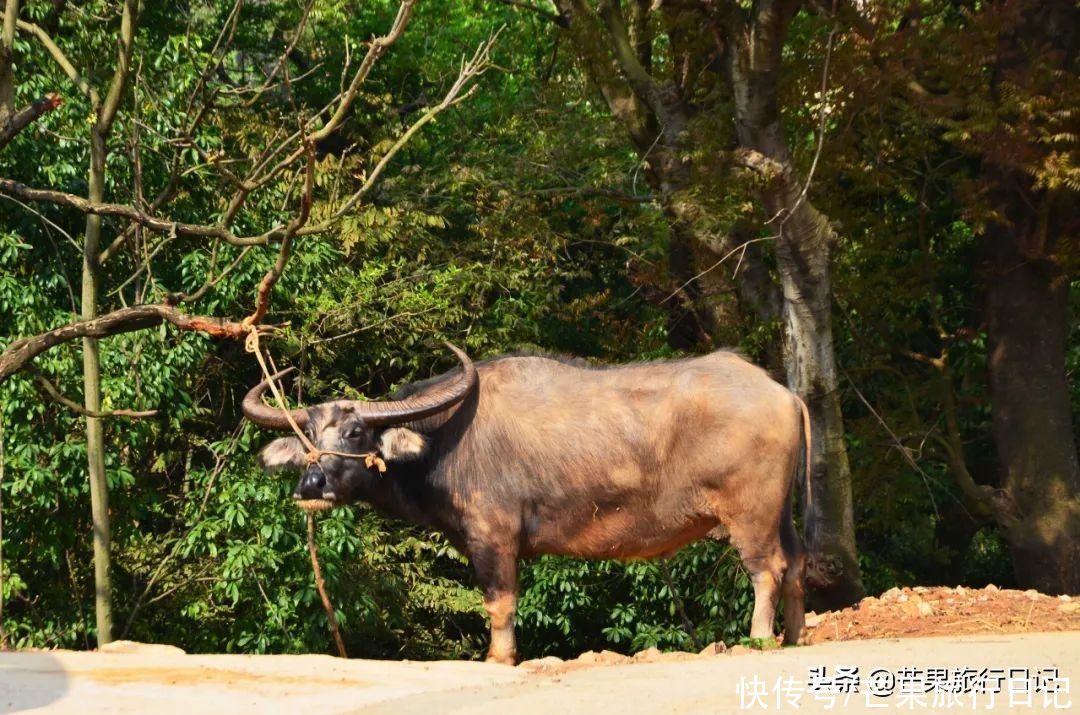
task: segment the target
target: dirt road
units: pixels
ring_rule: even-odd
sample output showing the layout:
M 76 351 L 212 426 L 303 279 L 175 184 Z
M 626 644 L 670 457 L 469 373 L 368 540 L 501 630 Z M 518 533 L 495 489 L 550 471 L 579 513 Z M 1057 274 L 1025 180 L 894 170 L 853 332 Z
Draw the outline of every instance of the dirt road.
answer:
M 843 707 L 844 695 L 835 696 L 833 710 L 866 710 L 868 675 L 877 668 L 897 674 L 904 668 L 1029 669 L 1031 680 L 1021 689 L 1019 673 L 999 684 L 995 710 L 1009 710 L 1009 689 L 1013 689 L 1013 706 L 1031 692 L 1031 710 L 1053 709 L 1054 699 L 1034 688 L 1049 681 L 1037 681 L 1037 672 L 1057 667 L 1059 676 L 1080 683 L 1080 632 L 839 642 L 790 649 L 570 669 L 501 666 L 466 662 L 417 663 L 351 660 L 345 661 L 326 656 L 279 656 L 185 655 L 177 649 L 159 646 L 134 647 L 127 653 L 54 652 L 0 652 L 0 710 L 41 712 L 194 713 L 215 712 L 272 714 L 276 712 L 453 713 L 558 713 L 585 712 L 643 713 L 792 712 L 796 700 L 802 712 L 824 712 L 831 698 L 806 691 L 810 668 L 825 666 L 830 677 L 838 666 L 858 666 L 861 690 Z M 871 702 L 895 710 L 938 712 L 951 709 L 973 709 L 969 695 L 949 705 L 943 693 L 894 694 Z M 1058 706 L 1080 701 L 1071 691 L 1056 694 Z M 990 696 L 982 695 L 975 704 L 984 711 Z

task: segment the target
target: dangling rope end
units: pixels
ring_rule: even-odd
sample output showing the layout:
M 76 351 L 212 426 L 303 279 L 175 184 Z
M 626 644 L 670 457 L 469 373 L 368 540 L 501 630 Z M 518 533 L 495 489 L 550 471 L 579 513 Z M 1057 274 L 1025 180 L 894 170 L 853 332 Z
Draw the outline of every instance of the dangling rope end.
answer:
M 318 559 L 315 538 L 315 521 L 313 512 L 307 512 L 307 543 L 313 568 L 316 585 L 326 612 L 338 653 L 341 658 L 348 658 L 334 610 L 327 594 L 324 581 Z

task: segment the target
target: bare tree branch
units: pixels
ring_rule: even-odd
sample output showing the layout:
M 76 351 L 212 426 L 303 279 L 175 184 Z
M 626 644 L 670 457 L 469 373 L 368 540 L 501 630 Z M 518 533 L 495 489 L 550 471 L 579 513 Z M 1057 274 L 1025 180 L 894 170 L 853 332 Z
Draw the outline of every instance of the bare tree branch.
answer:
M 84 416 L 99 418 L 126 417 L 135 419 L 156 416 L 159 412 L 155 410 L 140 411 L 125 409 L 101 411 L 90 410 L 63 395 L 55 384 L 34 368 L 28 370 L 33 373 L 38 383 L 52 399 L 66 407 Z
M 739 266 L 746 255 L 747 250 L 751 245 L 765 241 L 775 240 L 778 236 L 767 236 L 747 240 L 743 242 L 731 249 L 718 260 L 710 266 L 692 277 L 679 286 L 670 294 L 660 302 L 662 304 L 679 295 L 683 295 L 686 288 L 693 283 L 717 268 L 736 253 L 740 253 Z M 734 272 L 738 273 L 738 264 Z
M 254 312 L 242 321 L 187 315 L 177 309 L 178 302 L 201 297 L 240 261 L 239 257 L 215 278 L 212 274 L 193 295 L 173 294 L 165 304 L 146 304 L 125 308 L 12 342 L 0 355 L 0 383 L 19 370 L 26 369 L 37 356 L 59 344 L 81 338 L 97 338 L 145 329 L 167 322 L 183 330 L 199 331 L 218 338 L 244 339 L 266 315 L 270 294 L 288 262 L 294 238 L 328 231 L 359 204 L 379 180 L 389 164 L 414 135 L 441 112 L 468 98 L 476 88 L 469 83 L 492 66 L 489 53 L 499 32 L 480 45 L 470 58 L 463 58 L 457 78 L 439 103 L 429 108 L 401 134 L 365 177 L 354 193 L 318 225 L 307 225 L 313 204 L 315 143 L 337 129 L 346 117 L 350 107 L 376 59 L 402 34 L 416 0 L 402 0 L 393 27 L 386 35 L 375 39 L 347 89 L 318 115 L 303 122 L 301 128 L 264 153 L 248 175 L 231 183 L 237 188 L 218 224 L 206 225 L 176 221 L 154 214 L 174 194 L 179 183 L 176 161 L 167 186 L 145 211 L 139 206 L 91 200 L 65 192 L 33 188 L 8 178 L 0 178 L 0 194 L 31 203 L 49 203 L 79 211 L 90 216 L 111 216 L 131 223 L 104 252 L 101 261 L 117 251 L 137 225 L 166 236 L 166 242 L 177 237 L 207 238 L 247 248 L 280 240 L 278 259 L 259 285 Z M 304 184 L 299 213 L 286 224 L 276 226 L 258 235 L 236 236 L 230 227 L 250 194 L 287 170 L 300 156 L 307 156 Z M 104 104 L 99 106 L 95 129 L 100 137 L 109 131 L 128 71 L 115 75 Z M 123 41 L 118 66 L 131 67 L 130 43 Z M 319 131 L 308 133 L 314 120 L 333 109 L 333 113 Z M 301 147 L 275 164 L 270 163 L 298 141 Z M 125 16 L 133 19 L 136 0 L 125 0 Z M 49 35 L 38 28 L 42 39 Z M 131 30 L 126 19 L 124 30 Z
M 249 334 L 249 327 L 240 322 L 207 316 L 193 316 L 180 312 L 175 306 L 167 304 L 149 304 L 120 309 L 89 320 L 72 323 L 34 336 L 13 341 L 0 355 L 0 383 L 24 368 L 39 355 L 60 344 L 84 337 L 103 337 L 145 329 L 167 322 L 183 330 L 204 332 L 212 337 L 242 340 Z
M 288 59 L 294 52 L 308 21 L 312 9 L 316 0 L 308 0 L 291 40 L 279 58 L 275 65 L 267 75 L 263 83 L 244 104 L 250 108 L 268 89 L 277 75 L 281 71 Z
M 173 221 L 150 213 L 130 205 L 88 201 L 82 197 L 62 192 L 30 188 L 9 179 L 0 178 L 0 192 L 32 202 L 47 202 L 75 209 L 87 214 L 118 217 L 160 233 L 181 236 L 219 239 L 236 246 L 262 245 L 285 239 L 289 225 L 277 225 L 260 234 L 245 236 L 236 235 L 229 228 L 251 193 L 270 182 L 305 153 L 305 146 L 325 138 L 340 126 L 377 59 L 399 38 L 407 25 L 416 0 L 402 0 L 395 20 L 388 34 L 372 40 L 369 50 L 344 94 L 340 96 L 333 114 L 322 128 L 304 137 L 305 128 L 287 138 L 266 155 L 268 159 L 286 148 L 291 142 L 300 139 L 303 145 L 268 170 L 265 161 L 256 166 L 246 179 L 235 178 L 236 189 L 219 224 L 204 225 Z M 300 231 L 295 235 L 311 235 L 328 230 L 369 191 L 388 161 L 418 129 L 433 118 L 435 112 L 421 118 L 383 158 L 365 184 L 332 219 Z M 79 76 L 71 63 L 42 28 L 23 22 L 20 27 L 37 35 L 73 80 L 79 83 Z M 128 227 L 108 246 L 98 259 L 99 264 L 111 257 L 133 233 Z M 108 109 L 123 90 L 117 79 L 127 75 L 116 74 L 104 108 Z M 151 212 L 175 192 L 175 180 L 171 177 L 169 185 L 151 206 Z M 121 46 L 120 64 L 130 63 L 130 49 L 127 44 Z M 115 113 L 114 107 L 111 112 L 101 111 L 99 121 L 110 120 Z M 304 124 L 308 128 L 323 112 Z M 455 103 L 451 101 L 440 106 L 439 111 Z M 89 93 L 92 89 L 84 83 L 82 88 Z M 94 91 L 92 101 L 99 101 Z M 461 91 L 456 82 L 454 91 Z
M 368 76 L 375 63 L 402 34 L 410 19 L 416 0 L 402 0 L 392 27 L 386 35 L 373 39 L 366 54 L 351 81 L 349 86 L 340 97 L 336 108 L 322 128 L 307 135 L 296 150 L 260 177 L 251 179 L 253 189 L 266 184 L 286 168 L 303 156 L 305 151 L 304 146 L 308 143 L 317 143 L 325 139 L 338 129 L 347 116 L 352 104 Z M 307 125 L 291 138 L 301 137 L 307 126 L 311 126 L 325 112 L 321 112 L 308 120 Z M 289 139 L 281 145 L 287 145 Z
M 101 101 L 98 92 L 78 71 L 45 29 L 33 23 L 20 20 L 16 23 L 20 30 L 30 33 L 37 37 L 47 51 L 82 94 L 88 98 L 95 109 L 100 106 Z
M 487 71 L 491 67 L 490 58 L 490 51 L 501 29 L 486 41 L 480 44 L 471 58 L 467 61 L 463 59 L 458 76 L 441 101 L 428 109 L 402 134 L 382 157 L 366 178 L 361 187 L 333 214 L 332 218 L 317 226 L 299 230 L 299 235 L 321 232 L 327 230 L 347 213 L 352 210 L 373 187 L 389 163 L 394 157 L 424 125 L 430 122 L 440 113 L 466 99 L 476 90 L 475 84 L 462 94 L 463 89 L 471 80 Z
M 75 209 L 87 214 L 122 218 L 162 234 L 199 238 L 213 238 L 238 246 L 263 245 L 285 239 L 291 226 L 276 226 L 260 234 L 245 236 L 236 235 L 228 227 L 250 192 L 256 185 L 246 181 L 242 191 L 235 195 L 221 223 L 214 225 L 205 225 L 173 221 L 167 218 L 150 214 L 130 205 L 90 201 L 80 196 L 64 192 L 32 188 L 10 179 L 0 177 L 0 193 L 29 202 L 44 202 Z M 432 121 L 438 114 L 468 98 L 475 90 L 475 86 L 464 89 L 471 81 L 491 68 L 490 51 L 497 37 L 497 33 L 478 47 L 473 56 L 463 62 L 457 78 L 441 101 L 426 110 L 414 123 L 409 126 L 380 159 L 359 188 L 327 219 L 316 225 L 308 226 L 302 225 L 294 229 L 294 236 L 308 236 L 328 231 L 370 192 L 391 161 L 422 127 Z M 119 238 L 109 250 L 120 243 Z
M 244 259 L 253 247 L 245 247 L 230 264 L 221 271 L 215 275 L 213 267 L 201 287 L 191 294 L 181 293 L 177 294 L 176 299 L 176 303 L 193 302 L 198 301 L 217 285 L 235 269 Z
M 125 0 L 120 35 L 120 45 L 117 64 L 104 101 L 99 111 L 96 130 L 106 137 L 110 132 L 130 74 L 131 60 L 134 49 L 135 29 L 139 8 L 139 0 Z
M 130 205 L 90 201 L 80 196 L 58 191 L 34 189 L 10 179 L 0 178 L 0 192 L 29 202 L 44 202 L 75 209 L 86 214 L 123 218 L 160 233 L 192 237 L 217 238 L 237 246 L 263 245 L 284 234 L 285 227 L 276 227 L 255 236 L 238 236 L 222 225 L 203 225 L 172 221 L 166 218 L 151 215 Z
M 392 27 L 388 33 L 371 41 L 368 52 L 365 56 L 333 115 L 321 129 L 308 136 L 304 143 L 315 143 L 324 139 L 337 130 L 346 117 L 351 105 L 374 65 L 384 52 L 399 39 L 410 19 L 416 0 L 402 0 Z M 297 159 L 305 149 L 301 146 Z
M 300 212 L 289 225 L 281 242 L 277 259 L 271 269 L 265 274 L 258 287 L 255 311 L 243 321 L 248 325 L 258 325 L 268 310 L 270 294 L 275 284 L 280 278 L 291 255 L 292 242 L 297 233 L 309 218 L 313 196 L 315 155 L 314 144 L 309 143 L 306 147 L 307 159 L 305 174 L 305 182 L 301 204 Z
M 150 212 L 156 212 L 175 195 L 180 186 L 180 168 L 179 153 L 178 151 L 170 167 L 169 177 L 165 185 L 146 209 Z M 101 266 L 118 251 L 136 232 L 136 228 L 142 225 L 137 222 L 131 222 L 125 230 L 119 233 L 109 245 L 99 255 L 98 261 Z
M 62 104 L 63 100 L 58 94 L 50 93 L 38 99 L 17 112 L 9 116 L 0 128 L 0 149 L 4 148 L 13 138 L 27 126 L 44 114 L 54 110 Z

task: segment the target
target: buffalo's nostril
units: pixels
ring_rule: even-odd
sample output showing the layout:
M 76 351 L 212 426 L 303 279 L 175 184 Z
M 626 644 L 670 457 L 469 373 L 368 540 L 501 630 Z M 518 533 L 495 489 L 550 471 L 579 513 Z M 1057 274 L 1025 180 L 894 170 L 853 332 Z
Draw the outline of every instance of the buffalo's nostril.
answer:
M 304 474 L 294 493 L 294 498 L 301 499 L 318 499 L 322 497 L 326 482 L 325 476 L 321 470 L 310 470 Z

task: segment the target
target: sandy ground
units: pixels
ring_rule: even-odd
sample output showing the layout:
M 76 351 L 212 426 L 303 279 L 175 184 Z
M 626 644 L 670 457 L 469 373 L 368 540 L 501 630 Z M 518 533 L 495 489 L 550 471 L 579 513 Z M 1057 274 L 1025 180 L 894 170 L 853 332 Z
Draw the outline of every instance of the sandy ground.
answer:
M 579 712 L 652 713 L 814 712 L 837 711 L 1067 710 L 1080 712 L 1080 692 L 1073 707 L 1073 681 L 1080 691 L 1080 599 L 988 587 L 980 589 L 933 587 L 894 589 L 843 610 L 807 616 L 810 646 L 762 652 L 715 643 L 698 653 L 662 653 L 652 648 L 630 657 L 609 651 L 589 652 L 569 661 L 549 657 L 513 667 L 467 662 L 403 662 L 344 660 L 321 655 L 289 656 L 187 655 L 177 647 L 117 642 L 101 652 L 0 652 L 0 712 L 253 713 L 268 715 L 309 710 L 320 713 L 466 713 L 566 715 Z M 997 695 L 973 694 L 970 685 L 950 697 L 948 679 L 929 686 L 931 668 L 945 674 L 998 669 Z M 858 667 L 858 693 L 849 695 L 810 692 L 811 669 L 825 667 L 827 676 L 835 675 L 838 666 Z M 892 695 L 867 698 L 870 675 L 877 669 L 895 677 Z M 1060 692 L 1050 696 L 1047 674 L 1056 667 Z
M 373 713 L 543 713 L 610 712 L 622 714 L 641 713 L 793 712 L 794 708 L 775 687 L 778 677 L 804 713 L 829 711 L 829 697 L 816 698 L 805 691 L 810 668 L 825 666 L 831 675 L 837 665 L 857 666 L 864 680 L 873 669 L 930 668 L 1028 668 L 1033 672 L 1055 667 L 1074 683 L 1080 683 L 1080 632 L 1059 632 L 848 641 L 762 652 L 744 650 L 688 659 L 675 658 L 567 669 L 542 662 L 516 668 L 468 662 L 401 662 L 341 660 L 327 656 L 188 655 L 166 646 L 134 646 L 111 653 L 53 651 L 0 653 L 0 709 L 5 712 L 230 713 L 354 712 Z M 949 705 L 929 693 L 908 703 L 895 695 L 872 703 L 894 710 L 933 712 L 973 708 L 970 699 Z M 865 683 L 861 694 L 835 699 L 832 711 L 866 711 Z M 1058 705 L 1080 704 L 1080 692 L 1058 693 Z M 1006 686 L 992 710 L 1011 710 Z M 1044 710 L 1044 695 L 1034 692 L 1029 710 Z M 981 712 L 989 702 L 985 695 L 976 704 Z M 1015 688 L 1023 703 L 1026 688 Z M 749 697 L 755 691 L 762 695 L 760 702 Z

